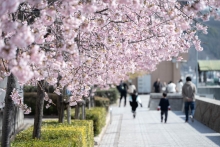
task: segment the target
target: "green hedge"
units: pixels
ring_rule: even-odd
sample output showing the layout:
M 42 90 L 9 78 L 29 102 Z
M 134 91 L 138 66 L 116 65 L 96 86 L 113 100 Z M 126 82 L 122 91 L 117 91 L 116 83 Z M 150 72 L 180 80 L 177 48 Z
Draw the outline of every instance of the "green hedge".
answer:
M 105 125 L 106 119 L 106 115 L 107 113 L 105 107 L 94 107 L 90 109 L 86 109 L 86 120 L 92 120 L 93 122 L 94 135 L 96 136 L 100 133 L 102 129 Z M 75 109 L 72 109 L 71 112 L 71 118 L 74 119 L 75 113 Z
M 93 147 L 94 145 L 94 133 L 93 128 L 94 130 L 93 125 L 93 121 L 91 120 L 72 120 L 71 123 L 71 125 L 78 126 L 86 126 L 87 137 L 86 141 L 87 139 L 87 147 Z
M 93 107 L 95 108 L 87 109 L 86 112 L 86 119 L 89 120 L 93 120 L 94 130 L 94 135 L 96 136 L 100 133 L 102 129 L 105 125 L 106 121 L 106 113 L 107 115 L 105 108 L 103 107 Z
M 48 93 L 49 98 L 52 99 L 52 100 L 55 105 L 50 105 L 52 106 L 47 109 L 46 109 L 45 105 L 46 107 L 47 102 L 44 102 L 44 106 L 43 113 L 45 115 L 58 115 L 57 106 L 56 107 L 57 103 L 57 100 L 59 96 L 57 94 L 53 93 Z M 26 93 L 25 91 L 24 96 L 24 104 L 27 104 L 28 107 L 31 107 L 32 112 L 28 115 L 34 115 L 35 113 L 36 102 L 37 94 L 36 92 Z
M 24 86 L 23 89 L 24 93 L 27 92 L 37 92 L 37 87 L 35 86 Z
M 95 96 L 94 98 L 94 102 L 96 107 L 105 107 L 106 109 L 106 111 L 108 111 L 109 103 L 110 105 L 110 100 L 108 98 L 100 97 Z
M 25 85 L 24 84 L 23 91 L 25 92 L 29 92 L 27 93 L 32 92 L 37 92 L 37 86 Z M 50 87 L 46 86 L 45 90 L 47 91 L 45 92 L 52 93 L 53 93 L 55 89 L 54 88 L 53 86 L 48 86 Z
M 16 142 L 12 143 L 12 145 L 10 146 L 15 147 L 78 147 L 76 143 L 77 142 L 72 140 L 76 140 L 78 139 L 73 139 L 73 137 L 71 141 L 68 139 L 62 138 L 58 138 L 60 139 L 55 139 L 47 141 L 37 140 L 32 139 L 22 142 Z
M 43 123 L 41 131 L 42 131 L 40 140 L 32 139 L 32 135 L 33 127 L 31 127 L 28 129 L 20 133 L 16 136 L 15 140 L 12 144 L 12 147 L 64 147 L 93 147 L 94 145 L 93 136 L 94 138 L 93 131 L 93 123 L 92 121 L 84 120 L 73 120 L 71 125 L 66 124 L 68 123 L 61 124 L 54 121 L 45 122 Z
M 98 90 L 95 92 L 95 96 L 108 98 L 110 100 L 110 104 L 112 104 L 116 103 L 117 99 L 118 97 L 119 99 L 119 94 L 116 88 L 112 88 L 108 90 Z

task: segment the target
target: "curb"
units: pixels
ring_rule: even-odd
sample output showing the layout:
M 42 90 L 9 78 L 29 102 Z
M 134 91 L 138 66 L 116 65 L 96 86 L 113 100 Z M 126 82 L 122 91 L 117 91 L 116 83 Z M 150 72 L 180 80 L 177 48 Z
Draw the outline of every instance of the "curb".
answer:
M 101 132 L 98 136 L 94 137 L 94 147 L 99 147 L 101 140 L 105 133 L 107 128 L 110 123 L 110 111 L 109 111 L 106 118 L 106 125 L 103 127 Z

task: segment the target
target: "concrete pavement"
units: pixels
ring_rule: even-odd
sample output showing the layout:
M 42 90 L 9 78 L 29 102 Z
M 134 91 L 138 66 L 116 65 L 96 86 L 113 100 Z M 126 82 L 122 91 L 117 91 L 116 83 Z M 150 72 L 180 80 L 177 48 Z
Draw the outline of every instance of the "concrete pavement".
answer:
M 111 124 L 109 124 L 104 134 L 100 143 L 99 142 L 99 147 L 220 147 L 220 134 L 210 129 L 199 122 L 195 120 L 193 123 L 190 120 L 188 124 L 184 122 L 185 117 L 183 113 L 179 111 L 169 111 L 167 124 L 161 123 L 160 120 L 160 111 L 149 111 L 147 107 L 148 106 L 149 96 L 147 95 L 140 95 L 141 99 L 143 103 L 143 107 L 137 107 L 137 114 L 135 120 L 132 115 L 131 110 L 129 103 L 128 102 L 126 107 L 120 107 L 120 108 L 116 105 L 112 106 L 112 118 Z

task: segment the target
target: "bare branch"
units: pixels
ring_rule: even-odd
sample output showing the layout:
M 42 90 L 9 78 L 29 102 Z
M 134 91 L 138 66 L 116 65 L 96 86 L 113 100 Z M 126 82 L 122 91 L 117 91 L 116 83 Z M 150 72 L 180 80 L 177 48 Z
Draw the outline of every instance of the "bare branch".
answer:
M 98 11 L 94 12 L 96 13 L 100 13 L 100 15 L 103 11 L 104 12 L 108 10 L 108 8 Z

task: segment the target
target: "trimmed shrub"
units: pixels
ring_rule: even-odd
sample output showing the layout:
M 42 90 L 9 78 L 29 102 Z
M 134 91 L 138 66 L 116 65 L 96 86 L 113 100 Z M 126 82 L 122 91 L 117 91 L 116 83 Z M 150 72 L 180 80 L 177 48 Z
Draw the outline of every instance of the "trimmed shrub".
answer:
M 32 130 L 28 130 L 28 136 L 30 136 L 27 140 L 27 138 L 24 139 L 20 138 L 16 139 L 14 143 L 12 144 L 16 147 L 18 147 L 17 143 L 18 144 L 22 142 L 27 142 L 25 141 L 36 143 L 34 144 L 38 144 L 38 142 L 40 142 L 40 144 L 47 144 L 47 142 L 56 141 L 61 139 L 62 140 L 70 140 L 66 143 L 69 144 L 70 144 L 78 146 L 86 146 L 85 133 L 86 135 L 85 128 L 86 127 L 81 127 L 71 128 L 67 127 L 69 128 L 60 128 L 46 129 L 42 130 L 41 140 L 31 139 L 32 134 Z M 64 141 L 64 145 L 66 144 Z M 40 145 L 36 145 L 38 146 Z M 25 147 L 27 147 L 26 145 Z M 31 146 L 31 143 L 30 144 Z
M 100 97 L 96 97 L 98 96 L 94 97 L 94 102 L 96 107 L 102 107 L 106 108 L 106 112 L 108 112 L 108 108 L 110 104 L 109 105 L 110 101 L 108 98 Z M 72 109 L 71 110 L 71 119 L 75 119 L 75 108 L 74 108 Z M 66 110 L 64 113 L 66 114 L 64 114 L 67 119 L 67 117 Z M 81 107 L 80 109 L 80 119 L 81 117 Z M 87 110 L 86 108 L 86 114 L 87 112 L 88 108 Z
M 37 92 L 37 86 L 28 85 L 24 85 L 23 89 L 24 93 L 27 92 L 27 93 L 32 92 Z M 52 93 L 53 93 L 55 89 L 54 88 L 53 86 L 46 86 L 45 90 L 47 91 L 45 92 Z
M 56 105 L 50 105 L 52 106 L 47 109 L 45 108 L 47 107 L 45 107 L 47 103 L 45 101 L 44 104 L 43 114 L 46 115 L 58 115 L 57 106 L 56 106 L 57 104 L 57 100 L 59 96 L 57 94 L 53 93 L 48 93 L 49 98 L 52 99 L 53 103 L 56 104 Z M 30 93 L 24 93 L 24 104 L 27 104 L 27 106 L 31 107 L 32 112 L 28 115 L 33 115 L 35 114 L 36 100 L 37 94 L 36 92 L 32 92 Z
M 71 140 L 75 140 L 77 139 L 68 140 L 70 139 L 60 138 L 59 139 L 55 139 L 48 141 L 36 140 L 32 139 L 22 142 L 16 142 L 12 143 L 12 145 L 10 146 L 15 147 L 78 147 L 77 143 L 76 145 L 76 140 L 75 142 Z
M 23 88 L 24 93 L 27 92 L 37 92 L 37 86 L 26 86 L 26 84 Z
M 101 107 L 95 107 L 91 109 L 87 109 L 86 112 L 86 119 L 89 120 L 93 120 L 94 134 L 96 136 L 100 133 L 106 122 L 106 113 L 107 115 L 105 108 Z
M 94 98 L 95 102 L 95 106 L 100 107 L 104 107 L 109 106 L 110 100 L 108 98 L 100 97 L 95 96 Z
M 75 120 L 73 121 L 72 119 L 71 124 L 71 125 L 78 126 L 86 126 L 87 137 L 86 141 L 87 139 L 87 147 L 93 147 L 94 145 L 94 136 L 93 125 L 93 121 L 91 120 Z
M 119 96 L 119 94 L 116 88 L 112 88 L 108 90 L 98 90 L 95 92 L 95 96 L 108 98 L 110 100 L 110 104 L 112 104 L 116 103 L 117 99 Z
M 71 125 L 66 124 L 68 123 L 61 124 L 54 121 L 49 121 L 43 122 L 42 128 L 41 139 L 39 140 L 30 138 L 32 137 L 33 126 L 28 129 L 20 133 L 16 136 L 15 140 L 12 144 L 12 147 L 55 147 L 85 147 L 92 147 L 94 146 L 93 135 L 93 123 L 92 121 L 80 120 L 74 120 Z
M 66 122 L 62 124 L 59 123 L 58 125 L 57 121 L 47 121 L 43 122 L 43 126 L 52 127 L 50 126 L 55 127 L 57 127 L 57 125 L 60 127 L 67 127 L 71 126 L 72 127 L 81 126 L 85 126 L 86 128 L 87 135 L 86 136 L 87 147 L 92 147 L 94 146 L 94 142 L 93 138 L 94 140 L 93 125 L 93 121 L 91 120 L 72 120 L 70 125 Z
M 106 109 L 106 111 L 108 111 L 109 103 L 110 105 L 110 101 L 108 98 L 100 97 L 96 97 L 98 96 L 94 97 L 95 106 L 98 107 L 105 107 Z

